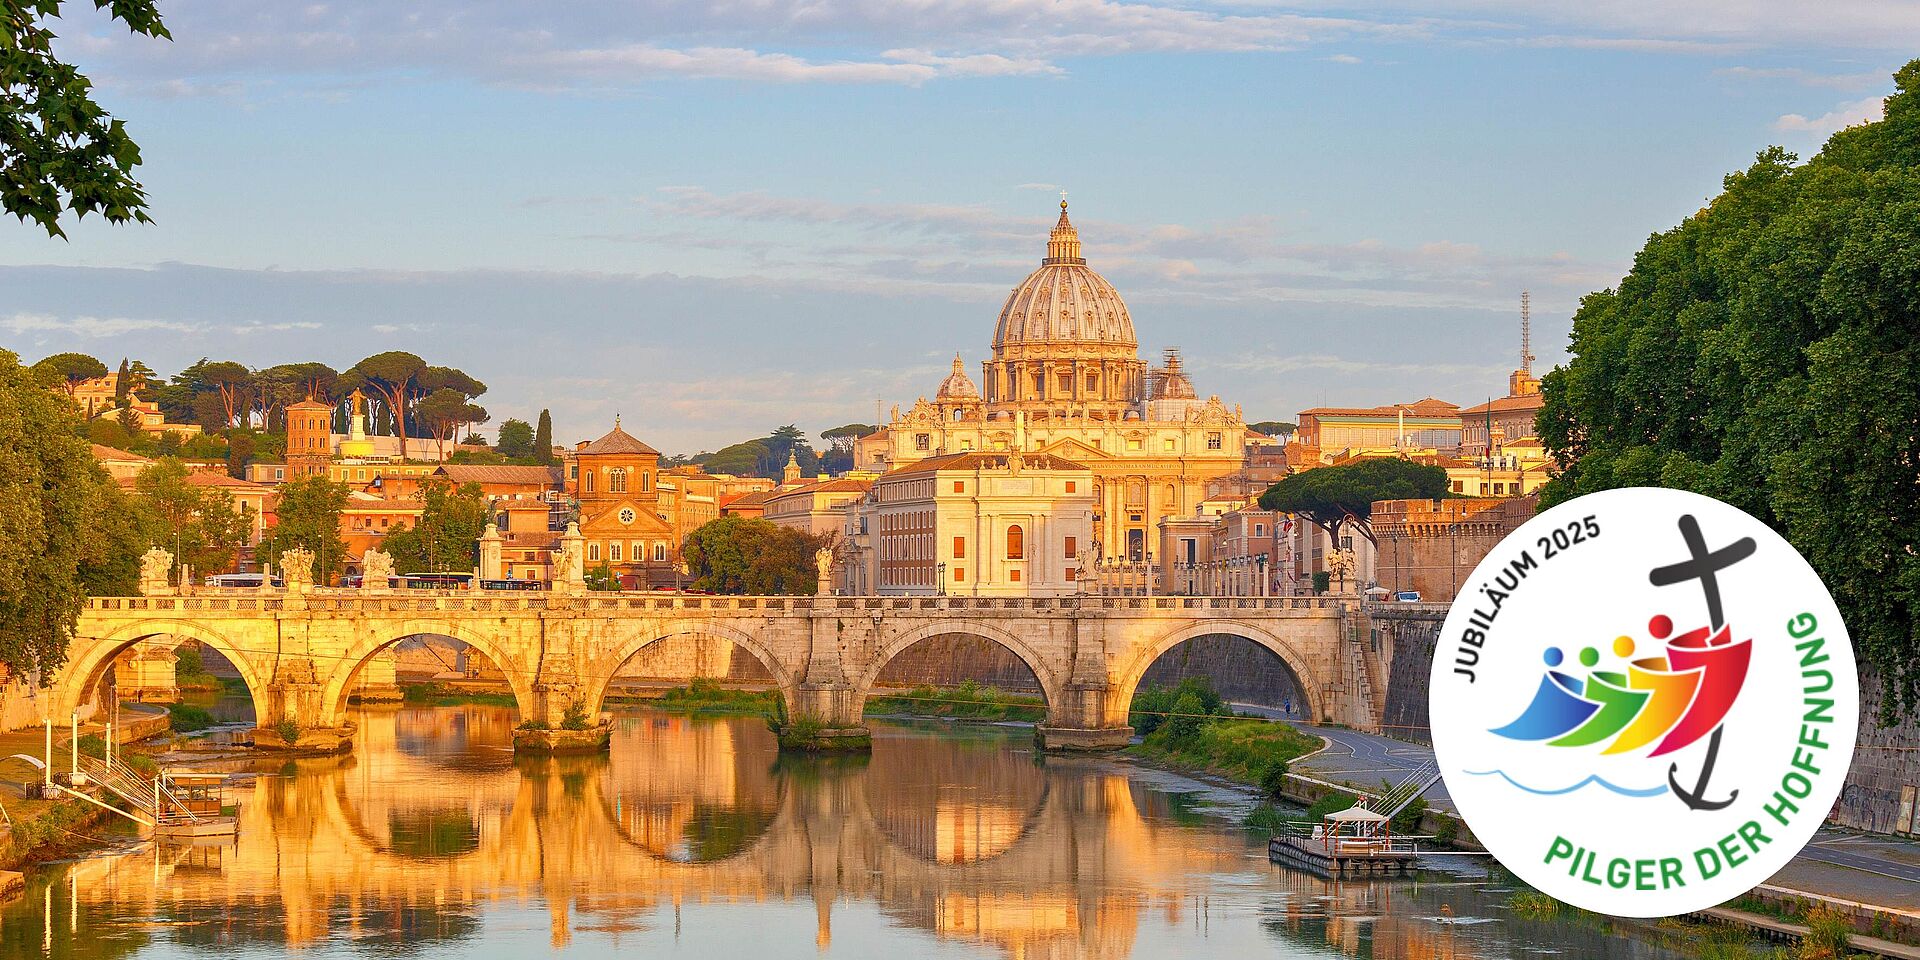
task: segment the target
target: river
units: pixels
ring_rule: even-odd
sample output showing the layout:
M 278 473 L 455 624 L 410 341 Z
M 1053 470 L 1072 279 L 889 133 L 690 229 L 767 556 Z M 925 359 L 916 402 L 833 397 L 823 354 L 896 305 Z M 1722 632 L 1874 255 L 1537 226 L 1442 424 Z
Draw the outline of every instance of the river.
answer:
M 0 910 L 0 956 L 73 958 L 302 957 L 600 957 L 620 951 L 695 957 L 994 957 L 1373 957 L 1378 958 L 1673 957 L 1658 931 L 1590 920 L 1524 921 L 1504 908 L 1512 887 L 1471 858 L 1436 858 L 1422 881 L 1330 883 L 1267 863 L 1263 838 L 1235 825 L 1249 805 L 1244 796 L 1113 759 L 1039 756 L 1022 728 L 878 720 L 870 757 L 783 757 L 760 719 L 686 717 L 637 708 L 620 711 L 610 757 L 515 760 L 510 708 L 464 705 L 361 712 L 357 751 L 342 758 L 238 762 L 239 839 L 201 847 L 159 846 L 100 827 L 113 843 L 85 858 L 36 871 L 24 896 Z

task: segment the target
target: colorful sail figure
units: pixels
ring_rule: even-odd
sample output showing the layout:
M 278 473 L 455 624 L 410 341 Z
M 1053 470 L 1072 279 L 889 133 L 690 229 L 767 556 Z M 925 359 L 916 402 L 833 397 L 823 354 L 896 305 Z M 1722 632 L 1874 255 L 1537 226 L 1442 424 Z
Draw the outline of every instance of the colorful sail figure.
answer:
M 1716 631 L 1704 627 L 1666 641 L 1666 656 L 1632 660 L 1625 674 L 1593 669 L 1585 680 L 1557 670 L 1564 658 L 1559 648 L 1549 648 L 1544 657 L 1549 669 L 1527 708 L 1513 721 L 1491 731 L 1508 739 L 1546 741 L 1549 746 L 1578 747 L 1608 742 L 1602 754 L 1618 754 L 1638 750 L 1659 741 L 1649 756 L 1658 756 L 1679 750 L 1710 734 L 1723 721 L 1742 688 L 1750 660 L 1750 640 L 1732 641 L 1729 627 Z M 1673 629 L 1667 617 L 1655 617 L 1649 627 L 1656 639 L 1666 639 Z M 1612 646 L 1617 656 L 1629 657 L 1635 647 L 1630 637 L 1618 637 Z M 1598 664 L 1599 652 L 1589 647 L 1580 653 L 1580 663 L 1591 669 Z

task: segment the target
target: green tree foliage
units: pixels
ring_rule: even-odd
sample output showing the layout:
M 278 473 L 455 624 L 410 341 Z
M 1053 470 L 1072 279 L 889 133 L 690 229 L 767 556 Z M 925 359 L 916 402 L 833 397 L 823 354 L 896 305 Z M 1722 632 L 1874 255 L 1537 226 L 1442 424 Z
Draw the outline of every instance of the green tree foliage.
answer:
M 485 409 L 470 402 L 466 395 L 453 388 L 443 387 L 415 403 L 415 414 L 419 424 L 430 433 L 443 451 L 448 441 L 457 436 L 460 429 L 469 424 L 484 422 L 490 417 Z
M 131 172 L 141 161 L 139 147 L 126 132 L 123 121 L 113 118 L 92 99 L 91 81 L 52 52 L 53 33 L 45 23 L 60 16 L 61 0 L 31 0 L 0 4 L 0 206 L 22 221 L 33 220 L 54 237 L 66 237 L 59 221 L 65 209 L 82 218 L 93 212 L 113 223 L 150 222 L 143 188 Z M 95 0 L 95 4 L 136 33 L 155 38 L 169 38 L 153 0 Z
M 878 426 L 861 423 L 849 423 L 823 431 L 819 436 L 829 444 L 828 450 L 821 458 L 822 466 L 830 472 L 843 472 L 852 468 L 854 464 L 854 445 L 856 441 L 877 431 Z
M 0 584 L 9 585 L 0 591 L 0 662 L 19 673 L 55 667 L 62 661 L 81 604 L 88 592 L 130 593 L 137 575 L 128 555 L 138 556 L 144 523 L 139 510 L 93 461 L 73 405 L 48 392 L 39 377 L 20 365 L 15 354 L 0 349 Z
M 139 474 L 134 483 L 135 492 L 143 499 L 156 521 L 147 545 L 157 545 L 173 553 L 176 573 L 180 564 L 185 562 L 196 576 L 229 571 L 233 566 L 237 550 L 248 542 L 253 519 L 250 507 L 235 504 L 225 490 L 192 482 L 189 468 L 179 459 L 164 456 Z
M 1297 423 L 1286 421 L 1263 421 L 1255 423 L 1248 424 L 1246 429 L 1271 437 L 1280 437 L 1294 433 L 1297 429 Z
M 583 571 L 583 580 L 587 589 L 593 591 L 608 592 L 621 590 L 621 586 L 619 578 L 614 572 L 609 564 L 603 563 Z
M 1675 486 L 1715 496 L 1771 523 L 1805 555 L 1835 595 L 1856 646 L 1885 682 L 1884 719 L 1920 703 L 1920 443 L 1920 60 L 1900 69 L 1882 121 L 1841 130 L 1804 166 L 1779 148 L 1763 151 L 1748 169 L 1725 177 L 1724 192 L 1687 220 L 1649 240 L 1617 288 L 1588 295 L 1574 317 L 1570 363 L 1544 377 L 1541 437 L 1564 469 L 1543 491 L 1543 506 L 1596 490 L 1635 485 Z
M 255 375 L 243 364 L 231 361 L 222 361 L 205 364 L 200 371 L 201 382 L 213 389 L 219 398 L 224 415 L 221 429 L 243 424 L 247 417 L 249 396 L 255 385 Z
M 79 384 L 87 380 L 105 376 L 108 370 L 102 362 L 89 355 L 69 352 L 51 355 L 34 364 L 32 370 L 39 382 L 51 387 L 59 386 L 71 397 Z
M 539 415 L 534 440 L 534 456 L 542 464 L 551 464 L 553 460 L 553 437 L 551 416 L 549 410 L 543 409 Z
M 129 397 L 131 385 L 131 367 L 129 359 L 123 357 L 116 372 L 115 383 L 114 406 L 122 408 L 126 408 L 130 402 Z
M 1394 456 L 1359 460 L 1349 464 L 1310 469 L 1284 477 L 1259 497 L 1261 509 L 1290 513 L 1308 520 L 1326 531 L 1334 544 L 1339 544 L 1341 530 L 1350 525 L 1370 541 L 1374 539 L 1370 523 L 1371 503 L 1381 500 L 1408 499 L 1440 499 L 1448 494 L 1448 480 L 1444 468 L 1417 464 Z
M 781 479 L 790 454 L 796 461 L 804 476 L 812 476 L 818 474 L 821 468 L 819 457 L 808 444 L 805 434 L 797 426 L 790 424 L 778 428 L 759 442 L 765 448 L 757 460 L 752 474 L 771 479 Z
M 258 552 L 263 561 L 277 571 L 281 554 L 295 547 L 303 547 L 314 554 L 313 573 L 317 583 L 328 583 L 345 568 L 346 549 L 339 535 L 339 519 L 351 493 L 346 485 L 332 482 L 323 476 L 310 476 L 290 481 L 280 488 L 276 510 L 277 524 L 262 540 Z
M 754 476 L 766 476 L 760 472 L 762 464 L 768 456 L 768 449 L 763 440 L 753 440 L 727 446 L 701 460 L 701 467 L 712 473 Z M 775 479 L 779 479 L 780 473 L 776 470 L 771 476 Z
M 693 588 L 726 594 L 775 595 L 813 595 L 817 589 L 816 552 L 826 543 L 823 539 L 758 518 L 724 517 L 708 522 L 689 534 L 683 547 L 683 557 L 695 580 Z
M 365 358 L 348 371 L 342 378 L 348 389 L 358 387 L 384 400 L 391 414 L 395 435 L 399 437 L 403 456 L 406 449 L 407 423 L 411 402 L 417 391 L 419 378 L 428 370 L 425 362 L 415 354 L 402 351 L 388 351 Z
M 415 528 L 395 527 L 385 538 L 384 548 L 393 558 L 396 573 L 441 572 L 467 572 L 478 567 L 478 540 L 484 531 L 489 516 L 488 503 L 478 483 L 467 483 L 456 487 L 446 480 L 430 479 L 422 485 L 423 512 Z
M 533 428 L 523 420 L 509 418 L 501 423 L 498 432 L 498 440 L 495 446 L 495 451 L 509 458 L 525 458 L 533 456 L 535 448 L 535 438 Z

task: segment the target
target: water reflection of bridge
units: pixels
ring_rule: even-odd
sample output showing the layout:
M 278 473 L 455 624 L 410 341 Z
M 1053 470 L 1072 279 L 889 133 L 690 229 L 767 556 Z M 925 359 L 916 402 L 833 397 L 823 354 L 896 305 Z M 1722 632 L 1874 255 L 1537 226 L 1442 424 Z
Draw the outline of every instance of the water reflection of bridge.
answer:
M 278 923 L 289 946 L 341 935 L 341 915 L 538 901 L 549 913 L 553 943 L 565 944 L 576 926 L 647 926 L 658 907 L 686 902 L 810 900 L 817 906 L 817 938 L 830 939 L 833 904 L 845 898 L 873 901 L 898 922 L 940 935 L 996 943 L 1017 955 L 1126 956 L 1142 903 L 1137 889 L 1086 896 L 1086 878 L 1125 875 L 1159 887 L 1226 868 L 1245 854 L 1197 841 L 1192 831 L 1145 818 L 1124 775 L 1090 771 L 1085 762 L 1007 760 L 1004 738 L 969 744 L 924 737 L 885 738 L 870 758 L 813 761 L 782 757 L 755 721 L 715 722 L 651 714 L 624 717 L 615 735 L 616 764 L 604 758 L 512 758 L 505 710 L 479 707 L 366 716 L 364 749 L 350 757 L 295 761 L 292 776 L 260 776 L 242 795 L 240 842 L 215 853 L 160 850 L 119 857 L 110 870 L 124 879 L 86 885 L 92 896 L 114 899 L 116 910 L 204 906 Z
M 1510 955 L 1515 945 L 1500 926 L 1451 928 L 1429 920 L 1446 903 L 1458 915 L 1492 912 L 1483 892 L 1471 885 L 1338 884 L 1247 863 L 1259 854 L 1227 833 L 1181 824 L 1167 801 L 1100 760 L 1039 758 L 1003 735 L 960 732 L 933 737 L 882 730 L 871 756 L 822 761 L 781 757 L 757 720 L 697 720 L 645 712 L 621 715 L 611 758 L 513 758 L 507 709 L 470 706 L 361 715 L 365 742 L 357 755 L 273 765 L 244 791 L 241 838 L 234 847 L 148 850 L 87 863 L 77 889 L 90 918 L 189 921 L 163 936 L 211 947 L 244 943 L 269 949 L 382 939 L 475 948 L 479 937 L 504 956 L 539 949 L 539 944 L 496 945 L 495 915 L 510 915 L 509 930 L 557 945 L 666 927 L 687 909 L 708 922 L 717 914 L 787 944 L 809 932 L 783 903 L 813 904 L 814 939 L 830 943 L 836 917 L 874 909 L 902 930 L 994 948 L 1011 957 L 1128 957 L 1138 938 L 1203 927 L 1209 912 L 1253 917 L 1265 934 L 1317 954 L 1416 960 Z M 1626 945 L 1596 932 L 1575 946 L 1556 930 L 1551 942 L 1574 955 L 1612 955 Z

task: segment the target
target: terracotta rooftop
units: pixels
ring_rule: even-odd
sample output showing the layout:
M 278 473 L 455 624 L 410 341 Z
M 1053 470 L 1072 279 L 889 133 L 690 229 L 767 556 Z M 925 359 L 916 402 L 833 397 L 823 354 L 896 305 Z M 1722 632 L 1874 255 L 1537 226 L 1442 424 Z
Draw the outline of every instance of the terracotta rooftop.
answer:
M 577 451 L 577 455 L 606 455 L 629 454 L 659 456 L 659 452 L 626 432 L 617 425 L 610 432 Z
M 1483 415 L 1490 412 L 1496 413 L 1513 411 L 1538 410 L 1544 405 L 1544 395 L 1536 394 L 1502 397 L 1459 411 L 1463 418 L 1473 415 Z
M 96 460 L 147 463 L 153 463 L 151 459 L 138 454 L 96 443 L 92 443 L 91 448 L 92 454 Z
M 1459 415 L 1459 406 L 1431 397 L 1427 397 L 1411 403 L 1379 406 L 1370 408 L 1317 407 L 1302 411 L 1302 415 L 1331 416 L 1371 416 L 1394 417 L 1404 411 L 1407 415 L 1421 417 L 1447 417 Z
M 226 489 L 265 492 L 271 491 L 271 487 L 242 479 L 235 478 L 227 474 L 208 471 L 196 471 L 188 472 L 186 480 L 189 484 L 202 487 L 214 487 Z
M 555 471 L 548 466 L 532 465 L 450 465 L 441 466 L 436 473 L 455 483 L 477 482 L 481 483 L 549 485 L 558 482 Z

